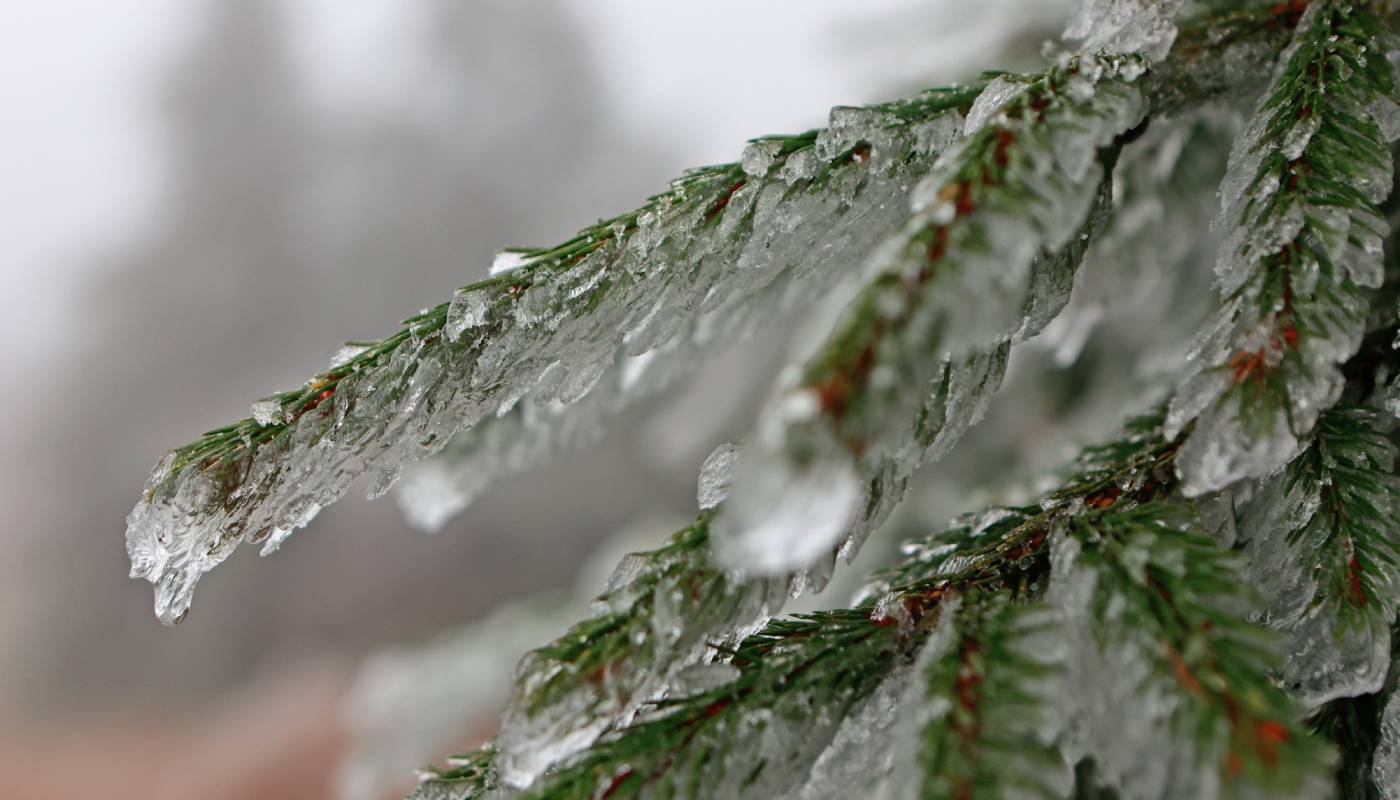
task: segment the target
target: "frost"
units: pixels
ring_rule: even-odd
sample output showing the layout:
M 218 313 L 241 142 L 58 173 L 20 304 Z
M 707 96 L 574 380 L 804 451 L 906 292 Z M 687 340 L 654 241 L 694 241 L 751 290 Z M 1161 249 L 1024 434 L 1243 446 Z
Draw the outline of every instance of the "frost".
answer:
M 1064 34 L 1065 38 L 1078 41 L 1083 49 L 1090 52 L 1107 49 L 1113 52 L 1141 52 L 1153 61 L 1165 58 L 1177 36 L 1177 29 L 1173 20 L 1185 4 L 1185 0 L 1081 0 Z
M 719 505 L 726 497 L 732 484 L 734 464 L 741 450 L 739 445 L 728 443 L 719 446 L 708 456 L 701 467 L 697 491 L 697 506 L 702 510 L 712 509 Z

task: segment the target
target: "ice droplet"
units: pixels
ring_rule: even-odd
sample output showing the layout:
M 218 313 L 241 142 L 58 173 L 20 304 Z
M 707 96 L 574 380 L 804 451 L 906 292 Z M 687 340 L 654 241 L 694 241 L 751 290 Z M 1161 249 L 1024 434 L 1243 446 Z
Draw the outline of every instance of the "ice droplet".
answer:
M 729 664 L 719 663 L 703 664 L 689 665 L 678 672 L 671 684 L 671 696 L 678 697 L 699 694 L 724 686 L 739 677 L 739 669 Z
M 1320 114 L 1312 113 L 1296 124 L 1284 138 L 1280 146 L 1280 152 L 1286 160 L 1292 161 L 1301 157 L 1314 135 L 1319 129 L 1322 121 Z
M 776 141 L 756 141 L 751 143 L 744 149 L 741 159 L 741 167 L 748 176 L 755 177 L 765 177 L 772 168 L 781 150 L 781 143 Z
M 996 77 L 986 85 L 969 111 L 963 126 L 963 135 L 968 136 L 984 127 L 1008 102 L 1026 89 L 1025 84 L 1008 80 L 1002 77 Z
M 700 471 L 697 493 L 698 506 L 702 510 L 712 509 L 720 504 L 727 495 L 732 481 L 734 465 L 741 451 L 741 445 L 726 443 L 718 446 L 705 460 Z

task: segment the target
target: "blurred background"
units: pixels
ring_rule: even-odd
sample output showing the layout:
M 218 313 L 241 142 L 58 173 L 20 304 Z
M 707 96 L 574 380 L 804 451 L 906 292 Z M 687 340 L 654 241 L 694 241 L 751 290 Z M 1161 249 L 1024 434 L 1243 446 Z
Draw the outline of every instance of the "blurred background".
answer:
M 498 486 L 436 537 L 408 531 L 392 501 L 346 498 L 267 560 L 242 551 L 204 581 L 191 619 L 176 630 L 160 628 L 151 612 L 150 586 L 128 579 L 122 521 L 160 454 L 212 426 L 247 415 L 249 402 L 319 371 L 343 340 L 382 336 L 400 319 L 481 277 L 501 246 L 549 244 L 597 218 L 630 208 L 688 166 L 736 159 L 746 137 L 823 125 L 829 106 L 881 100 L 997 66 L 1023 66 L 1061 26 L 1068 2 L 921 0 L 659 3 L 634 0 L 531 2 L 436 0 L 53 0 L 8 4 L 0 32 L 0 337 L 0 558 L 0 797 L 296 798 L 397 796 L 412 782 L 412 767 L 489 737 L 514 658 L 579 615 L 619 551 L 655 544 L 694 513 L 694 473 L 712 446 L 741 434 L 777 349 L 723 355 L 712 369 L 760 376 L 747 390 L 682 388 L 592 449 Z M 897 524 L 912 531 L 941 521 L 971 499 L 955 487 L 1005 473 L 1006 446 L 914 500 Z M 451 715 L 395 738 L 395 669 L 411 663 L 439 678 L 436 705 Z M 1054 438 L 1041 415 L 1024 411 L 1000 436 Z M 411 658 L 425 640 L 438 661 Z M 887 536 L 870 557 L 893 551 Z

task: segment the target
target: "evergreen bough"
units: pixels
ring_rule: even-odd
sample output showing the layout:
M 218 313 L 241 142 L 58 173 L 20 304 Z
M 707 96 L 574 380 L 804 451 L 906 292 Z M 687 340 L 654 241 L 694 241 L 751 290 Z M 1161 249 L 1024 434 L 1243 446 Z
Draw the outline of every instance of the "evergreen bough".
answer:
M 1082 44 L 1034 74 L 989 73 L 977 82 L 870 107 L 834 109 L 828 129 L 752 140 L 739 163 L 692 170 L 636 212 L 601 221 L 556 247 L 503 252 L 492 273 L 378 342 L 356 343 L 302 387 L 257 401 L 252 418 L 213 430 L 160 462 L 128 524 L 132 574 L 152 580 L 162 621 L 184 618 L 196 580 L 245 540 L 271 550 L 366 472 L 380 495 L 407 469 L 427 469 L 442 488 L 417 520 L 438 525 L 493 479 L 590 441 L 607 418 L 686 374 L 706 352 L 760 331 L 777 316 L 835 294 L 847 303 L 810 356 L 787 371 L 744 446 L 720 447 L 702 469 L 699 517 L 658 549 L 626 557 L 588 618 L 524 658 L 496 741 L 426 773 L 415 798 L 848 797 L 1400 797 L 1400 712 L 1390 660 L 1400 567 L 1395 466 L 1400 270 L 1393 259 L 1392 142 L 1398 137 L 1396 13 L 1387 2 L 1184 3 L 1179 0 L 1086 0 L 1070 31 Z M 1166 286 L 1190 287 L 1202 250 L 1173 240 L 1198 236 L 1199 163 L 1224 160 L 1219 132 L 1257 92 L 1225 170 L 1216 281 L 1221 300 L 1161 405 L 1108 444 L 1088 448 L 1036 502 L 987 509 L 904 546 L 902 560 L 875 574 L 850 608 L 778 617 L 788 596 L 822 589 L 840 555 L 850 557 L 900 502 L 917 467 L 948 452 L 1001 385 L 1012 349 L 1060 321 L 1072 299 L 1112 307 L 1147 263 Z M 1153 204 L 1165 207 L 1156 226 L 1137 220 Z

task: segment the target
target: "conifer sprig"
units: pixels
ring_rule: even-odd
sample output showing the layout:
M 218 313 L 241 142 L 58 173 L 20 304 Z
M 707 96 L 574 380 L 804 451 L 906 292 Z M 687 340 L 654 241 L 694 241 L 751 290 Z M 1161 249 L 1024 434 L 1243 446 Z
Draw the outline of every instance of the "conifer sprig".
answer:
M 1026 770 L 1045 752 L 1029 730 L 1011 725 L 1011 709 L 1029 698 L 1027 686 L 1046 679 L 1047 671 L 1004 650 L 1013 616 L 1030 613 L 1024 605 L 999 611 L 1009 596 L 1019 603 L 1044 593 L 1050 576 L 1052 532 L 1063 528 L 1080 546 L 1077 568 L 1093 572 L 1103 601 L 1095 606 L 1095 620 L 1103 640 L 1137 638 L 1160 676 L 1189 696 L 1174 721 L 1189 733 L 1207 769 L 1219 769 L 1223 780 L 1288 790 L 1325 769 L 1325 752 L 1297 725 L 1298 712 L 1270 681 L 1268 632 L 1241 620 L 1250 592 L 1238 582 L 1230 553 L 1192 529 L 1185 510 L 1159 498 L 1175 493 L 1172 464 L 1179 443 L 1160 437 L 1160 417 L 1135 420 L 1124 439 L 1086 451 L 1072 478 L 1037 505 L 988 511 L 951 531 L 910 544 L 905 562 L 880 574 L 870 599 L 854 608 L 777 619 L 733 649 L 724 648 L 713 669 L 735 669 L 733 678 L 712 689 L 659 701 L 632 724 L 606 733 L 592 747 L 539 779 L 524 796 L 534 798 L 689 797 L 718 788 L 728 796 L 765 796 L 764 771 L 780 761 L 787 767 L 815 760 L 840 720 L 864 701 L 897 665 L 909 663 L 937 626 L 947 598 L 959 598 L 951 625 L 965 637 L 980 629 L 1000 669 L 980 679 L 1009 683 L 987 702 L 1009 704 L 993 712 L 1011 728 L 956 747 L 945 737 L 968 733 L 967 716 L 937 717 L 921 734 L 920 767 L 930 788 L 1035 785 Z M 471 777 L 447 769 L 422 789 L 426 799 L 441 786 Z M 969 668 L 972 643 L 959 641 L 958 669 L 992 669 L 991 660 Z M 936 659 L 927 676 L 931 687 L 946 683 L 948 664 Z M 949 702 L 958 703 L 956 679 Z M 810 720 L 826 720 L 818 731 Z
M 919 734 L 917 762 L 922 774 L 921 798 L 934 798 L 1059 797 L 1053 778 L 1064 771 L 1063 758 L 1045 736 L 1051 712 L 1044 688 L 1055 666 L 1035 654 L 1029 639 L 1049 626 L 1046 609 L 1018 603 L 1006 593 L 978 593 L 966 597 L 953 615 L 951 645 L 925 669 L 924 702 L 937 705 L 928 711 L 934 716 Z
M 1067 526 L 1067 535 L 1075 544 L 1074 566 L 1093 578 L 1091 606 L 1095 633 L 1104 642 L 1133 643 L 1177 701 L 1171 723 L 1193 743 L 1200 761 L 1217 765 L 1224 783 L 1240 781 L 1281 792 L 1293 792 L 1325 772 L 1328 752 L 1301 727 L 1299 710 L 1270 679 L 1279 655 L 1269 631 L 1244 621 L 1243 614 L 1253 603 L 1251 590 L 1240 583 L 1238 557 L 1197 530 L 1184 508 L 1161 500 L 1136 507 L 1110 508 L 1076 517 Z M 1080 575 L 1064 574 L 1058 580 L 1080 580 Z
M 707 511 L 658 550 L 628 555 L 594 605 L 595 615 L 575 625 L 557 640 L 526 654 L 519 665 L 498 740 L 502 753 L 496 764 L 513 782 L 525 782 L 554 761 L 588 745 L 607 728 L 661 694 L 679 672 L 713 655 L 712 644 L 730 640 L 736 631 L 758 625 L 779 611 L 791 588 L 788 578 L 746 580 L 714 568 L 707 559 L 709 527 L 713 514 Z
M 1356 407 L 1339 407 L 1321 415 L 1308 447 L 1288 466 L 1284 488 L 1298 506 L 1313 513 L 1291 517 L 1287 540 L 1308 561 L 1318 590 L 1310 603 L 1328 607 L 1343 621 L 1387 628 L 1395 617 L 1397 580 L 1400 575 L 1400 527 L 1395 516 L 1400 496 L 1400 482 L 1394 475 L 1396 448 L 1379 429 L 1376 412 Z
M 1220 316 L 1201 346 L 1202 370 L 1184 384 L 1171 410 L 1174 426 L 1200 416 L 1197 434 L 1187 444 L 1181 466 L 1189 493 L 1212 491 L 1242 477 L 1263 477 L 1286 463 L 1321 411 L 1336 401 L 1342 383 L 1338 365 L 1355 352 L 1365 328 L 1370 292 L 1382 283 L 1381 243 L 1388 230 L 1377 206 L 1391 192 L 1392 168 L 1388 142 L 1400 133 L 1395 115 L 1396 88 L 1385 52 L 1392 35 L 1367 4 L 1313 0 L 1302 15 L 1281 68 L 1245 133 L 1237 141 L 1222 193 L 1222 219 L 1232 227 L 1217 267 L 1224 303 Z

